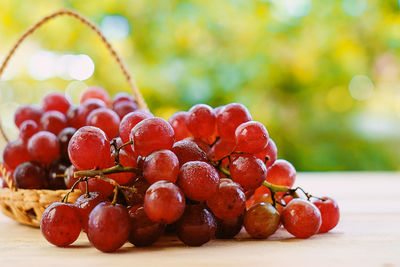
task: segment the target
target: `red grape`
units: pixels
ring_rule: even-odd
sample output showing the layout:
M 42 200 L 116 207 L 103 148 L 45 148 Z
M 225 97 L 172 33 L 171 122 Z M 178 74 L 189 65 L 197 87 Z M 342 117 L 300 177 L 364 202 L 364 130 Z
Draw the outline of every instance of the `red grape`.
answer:
M 174 184 L 170 182 L 164 181 L 158 181 L 149 187 L 146 193 L 144 201 L 144 209 L 148 217 L 153 221 L 165 224 L 169 224 L 174 222 L 178 220 L 182 215 L 184 211 L 185 207 L 185 199 L 183 194 L 181 190 Z
M 86 125 L 87 118 L 90 113 L 95 110 L 101 108 L 106 108 L 106 105 L 102 100 L 98 99 L 87 99 L 82 105 L 78 107 L 77 115 L 76 116 L 76 120 L 79 121 L 79 127 L 75 127 L 78 128 L 79 128 Z
M 206 153 L 202 150 L 201 150 L 197 144 L 191 141 L 185 139 L 177 142 L 173 144 L 172 150 L 175 154 L 178 157 L 180 166 L 181 166 L 186 163 L 192 161 L 207 161 Z
M 47 172 L 47 178 L 49 186 L 49 188 L 55 190 L 66 189 L 66 185 L 64 179 L 61 177 L 57 177 L 57 175 L 63 175 L 65 172 L 67 168 L 66 164 L 61 161 L 55 161 L 51 163 L 49 168 Z
M 69 162 L 68 152 L 68 148 L 69 142 L 76 131 L 76 129 L 71 127 L 66 127 L 68 128 L 64 128 L 58 135 L 59 140 L 60 144 L 60 152 L 61 156 L 65 161 Z
M 338 224 L 340 216 L 339 208 L 337 202 L 333 199 L 329 197 L 322 197 L 321 199 L 317 199 L 313 201 L 313 203 L 319 210 L 321 214 L 322 222 L 321 226 L 319 230 L 319 233 L 324 233 L 329 231 L 335 227 Z
M 81 97 L 80 102 L 82 104 L 88 100 L 91 99 L 99 99 L 103 101 L 106 105 L 106 106 L 110 106 L 110 97 L 108 93 L 102 88 L 98 86 L 93 86 L 88 88 L 84 91 L 84 92 Z
M 172 152 L 168 150 L 159 150 L 152 153 L 148 156 L 146 158 L 143 165 L 143 177 L 151 184 L 161 180 L 166 180 L 174 183 L 177 180 L 179 172 L 179 161 L 176 155 Z
M 223 112 L 223 111 L 225 107 L 226 106 L 219 106 L 215 108 L 214 109 L 214 113 L 216 116 L 216 117 Z
M 134 153 L 129 150 L 131 148 L 127 147 L 122 147 L 124 148 L 120 149 L 119 156 L 119 161 L 122 166 L 126 167 L 130 167 L 137 168 L 137 157 Z M 136 178 L 136 174 L 132 172 L 124 172 L 120 173 L 117 173 L 106 176 L 116 181 L 118 184 L 123 185 L 127 184 L 135 178 Z M 114 165 L 114 161 L 113 163 L 108 167 L 112 167 Z
M 217 225 L 215 234 L 216 238 L 223 239 L 230 239 L 237 235 L 241 230 L 243 225 L 244 217 L 244 211 L 241 215 L 235 218 L 230 219 L 226 220 L 222 220 L 216 217 L 216 221 Z
M 220 138 L 227 139 L 234 141 L 235 139 L 235 131 L 238 126 L 243 123 L 249 121 L 252 119 L 250 114 L 246 107 L 241 104 L 236 103 L 232 103 L 225 106 L 222 111 L 217 117 L 217 127 Z
M 72 165 L 65 170 L 64 175 L 65 173 L 64 181 L 67 188 L 72 188 L 72 187 L 74 184 L 79 178 L 75 178 L 74 176 L 74 172 L 76 171 L 75 167 Z
M 74 204 L 77 209 L 79 213 L 82 227 L 83 231 L 87 232 L 88 230 L 88 226 L 89 216 L 91 212 L 98 204 L 107 200 L 101 193 L 97 192 L 90 192 L 86 194 L 83 194 L 76 200 Z
M 287 205 L 283 210 L 281 216 L 283 225 L 289 233 L 299 238 L 307 238 L 317 233 L 321 225 L 321 214 L 317 207 L 312 203 L 302 199 L 297 198 L 290 201 Z
M 185 196 L 192 200 L 197 201 L 203 201 L 207 200 L 213 196 L 218 190 L 219 181 L 219 177 L 217 172 L 213 166 L 205 162 L 197 161 L 192 161 L 184 164 L 180 169 L 178 183 L 183 192 L 184 192 Z
M 170 124 L 161 118 L 149 118 L 142 121 L 135 125 L 130 134 L 130 139 L 133 143 L 132 147 L 135 152 L 142 156 L 146 156 L 154 151 L 164 149 L 171 149 L 174 143 L 174 132 Z
M 262 160 L 265 164 L 267 168 L 269 167 L 276 161 L 277 157 L 277 148 L 275 143 L 270 137 L 269 140 L 267 147 L 264 150 L 260 152 L 255 154 L 256 157 Z
M 212 213 L 207 210 L 204 206 L 200 204 L 201 205 L 190 205 L 186 206 L 185 211 L 181 218 L 177 224 L 177 234 L 180 240 L 185 244 L 191 246 L 200 246 L 209 241 L 214 237 L 216 228 L 216 221 Z
M 81 121 L 79 117 L 79 112 L 80 108 L 76 106 L 70 106 L 70 107 L 66 114 L 67 121 L 69 125 L 77 129 L 78 129 L 83 126 L 84 126 L 85 121 Z
M 43 188 L 45 181 L 46 174 L 43 168 L 38 164 L 34 162 L 29 161 L 21 164 L 15 169 L 14 174 L 14 178 L 17 188 L 28 189 L 39 189 Z
M 267 170 L 264 163 L 259 159 L 256 158 L 252 155 L 247 154 L 243 154 L 233 160 L 230 166 L 230 173 L 233 181 L 237 182 L 243 187 L 245 191 L 258 188 L 265 180 L 267 175 Z
M 115 137 L 117 137 L 119 129 L 120 121 L 120 119 L 118 115 L 113 111 L 109 109 L 105 108 L 98 108 L 100 109 L 96 109 L 89 114 L 87 118 L 86 123 L 87 125 L 97 127 L 104 131 L 109 139 L 111 139 Z
M 24 162 L 31 160 L 31 158 L 25 145 L 21 139 L 17 139 L 17 140 L 9 142 L 6 146 L 3 151 L 3 158 L 4 162 L 10 169 L 14 169 L 19 165 Z
M 63 129 L 67 127 L 68 125 L 65 115 L 58 111 L 46 111 L 41 118 L 40 123 L 42 129 L 53 133 L 56 135 Z
M 125 92 L 120 92 L 116 94 L 115 94 L 113 98 L 113 107 L 119 103 L 123 101 L 134 102 L 132 103 L 136 102 L 133 96 Z
M 60 156 L 60 146 L 58 138 L 55 134 L 45 131 L 40 131 L 32 136 L 29 140 L 27 148 L 30 155 L 33 160 L 48 166 L 52 161 L 57 160 Z
M 234 182 L 221 182 L 219 186 L 217 193 L 207 200 L 207 205 L 211 210 L 216 217 L 225 220 L 232 219 L 242 214 L 246 207 L 246 200 L 245 195 L 240 187 L 241 186 Z
M 238 126 L 235 132 L 235 138 L 237 146 L 237 150 L 242 152 L 254 154 L 254 153 L 258 153 L 264 150 L 268 144 L 269 136 L 268 132 L 264 125 L 258 122 L 253 121 L 249 121 L 241 124 Z
M 28 142 L 29 138 L 40 130 L 38 125 L 35 121 L 31 120 L 25 120 L 20 126 L 20 133 L 19 135 L 22 140 L 26 143 Z
M 212 136 L 215 130 L 216 125 L 215 121 L 216 121 L 215 115 L 213 110 L 210 106 L 203 104 L 197 104 L 190 109 L 188 113 L 187 120 L 187 127 L 196 139 L 197 138 L 204 140 L 208 140 L 208 138 Z
M 110 196 L 113 192 L 115 187 L 110 182 L 103 180 L 99 178 L 93 178 L 88 180 L 88 186 L 89 192 L 97 192 L 106 197 Z M 86 182 L 80 182 L 78 185 L 82 193 L 86 193 L 87 192 L 86 187 Z
M 206 154 L 208 153 L 210 149 L 210 145 L 209 145 L 201 140 L 197 138 L 192 137 L 188 137 L 183 140 L 186 140 L 191 141 L 197 144 L 199 148 L 205 152 L 206 152 Z
M 48 111 L 53 110 L 61 112 L 61 113 L 66 114 L 71 105 L 69 100 L 67 99 L 63 93 L 57 92 L 52 92 L 47 94 L 46 94 L 43 99 L 43 107 L 44 111 Z
M 131 232 L 129 237 L 129 241 L 133 244 L 138 247 L 148 246 L 152 244 L 158 240 L 164 231 L 164 226 L 161 224 L 153 221 L 149 219 L 145 212 L 143 207 L 136 207 L 129 209 L 129 213 L 131 221 Z
M 60 247 L 64 247 L 69 245 L 76 241 L 79 236 L 81 229 L 80 218 L 78 213 L 77 208 L 70 204 L 58 202 L 54 202 L 45 210 L 41 218 L 40 227 L 42 233 L 45 238 L 52 244 Z
M 153 117 L 153 115 L 149 112 L 142 110 L 136 110 L 138 111 L 131 112 L 124 116 L 119 126 L 119 132 L 121 139 L 123 143 L 129 142 L 129 136 L 133 127 L 140 122 L 145 119 Z
M 207 155 L 210 160 L 213 161 L 218 161 L 222 159 L 222 158 L 231 154 L 234 150 L 236 145 L 235 142 L 233 142 L 228 140 L 220 139 L 212 146 Z M 228 161 L 229 161 L 227 157 L 226 159 Z
M 280 214 L 271 204 L 267 203 L 258 203 L 253 206 L 245 213 L 244 220 L 244 225 L 246 230 L 251 237 L 255 238 L 264 239 L 268 237 L 276 232 L 280 225 Z
M 95 207 L 90 214 L 88 224 L 88 237 L 90 242 L 99 250 L 106 252 L 112 252 L 122 247 L 127 240 L 129 236 L 131 228 L 130 225 L 130 218 L 126 207 L 118 204 L 114 205 L 108 202 L 102 202 Z
M 268 168 L 268 174 L 266 180 L 271 183 L 274 184 L 283 186 L 292 187 L 295 181 L 296 177 L 296 171 L 292 164 L 291 163 L 287 161 L 282 159 L 279 159 L 275 161 L 273 165 Z
M 36 105 L 26 105 L 19 108 L 18 108 L 14 115 L 14 121 L 17 127 L 19 128 L 22 123 L 23 122 L 27 120 L 32 120 L 36 122 L 39 126 L 41 117 L 43 114 L 43 110 L 40 106 Z
M 126 101 L 120 101 L 114 105 L 113 109 L 119 116 L 121 120 L 129 113 L 138 110 L 138 106 L 136 102 Z
M 90 126 L 86 126 L 79 129 L 72 137 L 69 143 L 68 147 L 68 151 L 69 157 L 72 163 L 78 170 L 99 169 L 105 168 L 111 160 L 111 154 L 110 143 L 107 137 L 104 132 L 100 129 L 95 127 Z
M 192 135 L 189 130 L 187 125 L 187 121 L 188 113 L 183 111 L 180 111 L 175 113 L 170 117 L 169 122 L 174 130 L 175 134 L 175 139 L 178 141 L 182 140 L 188 137 L 191 137 Z

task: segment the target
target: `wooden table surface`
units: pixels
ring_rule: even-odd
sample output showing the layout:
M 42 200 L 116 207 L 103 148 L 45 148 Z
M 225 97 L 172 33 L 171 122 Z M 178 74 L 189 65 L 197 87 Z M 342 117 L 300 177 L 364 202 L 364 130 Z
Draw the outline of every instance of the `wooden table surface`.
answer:
M 57 248 L 46 242 L 38 229 L 20 225 L 0 214 L 0 266 L 87 266 L 174 266 L 249 266 L 328 266 L 348 265 L 357 266 L 400 266 L 400 173 L 303 173 L 298 175 L 297 183 L 313 194 L 328 195 L 337 199 L 341 209 L 341 220 L 338 226 L 330 233 L 318 235 L 306 240 L 296 239 L 282 229 L 268 240 L 252 240 L 242 231 L 235 240 L 214 240 L 200 247 L 186 247 L 175 238 L 169 237 L 148 248 L 136 248 L 128 244 L 116 253 L 110 254 L 102 253 L 91 247 L 85 235 L 81 235 L 77 242 L 69 248 Z

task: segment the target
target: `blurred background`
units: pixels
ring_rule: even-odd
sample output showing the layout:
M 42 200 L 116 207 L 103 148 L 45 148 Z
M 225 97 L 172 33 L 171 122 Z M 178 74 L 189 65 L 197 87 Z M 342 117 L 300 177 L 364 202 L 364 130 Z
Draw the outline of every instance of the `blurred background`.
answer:
M 173 0 L 93 1 L 1 0 L 0 17 L 0 61 L 23 31 L 44 16 L 63 7 L 73 8 L 97 24 L 115 47 L 135 77 L 140 89 L 154 114 L 167 119 L 175 111 L 188 109 L 195 103 L 206 103 L 214 107 L 232 102 L 240 102 L 247 106 L 255 119 L 265 124 L 278 147 L 278 157 L 290 160 L 299 171 L 368 170 L 400 170 L 400 1 L 358 0 L 251 0 L 203 0 L 183 1 Z M 20 48 L 0 82 L 0 116 L 8 134 L 15 135 L 13 114 L 19 104 L 40 103 L 41 97 L 48 91 L 65 91 L 75 102 L 86 85 L 101 85 L 112 94 L 121 91 L 129 91 L 129 87 L 107 51 L 95 34 L 71 18 L 62 17 L 44 26 Z

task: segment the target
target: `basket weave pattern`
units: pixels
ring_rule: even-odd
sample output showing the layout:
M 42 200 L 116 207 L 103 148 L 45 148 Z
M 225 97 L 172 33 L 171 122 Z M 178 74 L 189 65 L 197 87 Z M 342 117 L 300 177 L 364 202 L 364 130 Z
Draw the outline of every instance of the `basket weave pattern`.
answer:
M 6 169 L 0 162 L 0 172 L 10 188 L 0 189 L 0 206 L 3 213 L 7 216 L 23 224 L 38 227 L 40 224 L 41 217 L 46 208 L 52 203 L 56 201 L 60 201 L 70 190 L 49 190 L 17 189 L 12 178 L 8 174 Z M 77 12 L 68 9 L 64 9 L 53 13 L 45 17 L 31 27 L 24 33 L 20 37 L 7 55 L 0 68 L 0 77 L 17 49 L 29 35 L 33 34 L 37 29 L 47 22 L 57 17 L 65 15 L 73 18 L 84 24 L 97 34 L 117 63 L 127 81 L 138 104 L 139 108 L 148 110 L 147 106 L 133 78 L 130 74 L 119 56 L 98 28 L 98 27 Z M 81 194 L 81 190 L 76 190 L 68 195 L 68 202 L 73 203 Z M 5 133 L 0 120 L 0 135 L 8 142 L 8 138 Z

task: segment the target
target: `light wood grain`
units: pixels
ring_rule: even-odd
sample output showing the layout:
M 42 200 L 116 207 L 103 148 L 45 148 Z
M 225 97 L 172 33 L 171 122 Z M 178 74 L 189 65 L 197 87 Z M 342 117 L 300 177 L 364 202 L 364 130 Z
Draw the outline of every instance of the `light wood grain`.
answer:
M 104 254 L 91 247 L 84 233 L 71 248 L 57 248 L 46 242 L 38 229 L 20 225 L 0 214 L 0 266 L 92 266 L 231 266 L 317 266 L 400 266 L 400 173 L 307 173 L 298 175 L 298 184 L 314 194 L 329 195 L 337 199 L 341 209 L 341 220 L 339 226 L 332 232 L 303 240 L 293 238 L 284 230 L 280 230 L 269 240 L 251 240 L 243 231 L 236 239 L 226 241 L 214 240 L 199 248 L 186 247 L 173 237 L 166 237 L 151 248 L 136 248 L 128 244 L 115 254 Z

